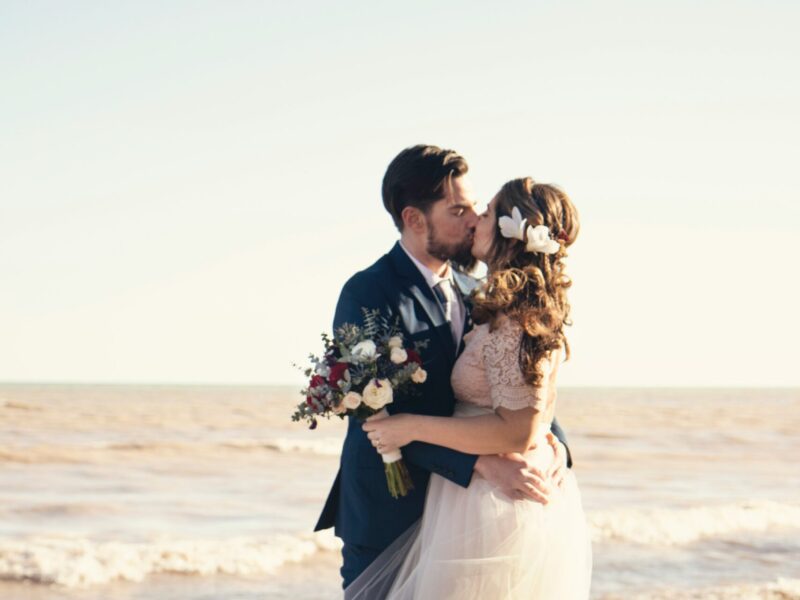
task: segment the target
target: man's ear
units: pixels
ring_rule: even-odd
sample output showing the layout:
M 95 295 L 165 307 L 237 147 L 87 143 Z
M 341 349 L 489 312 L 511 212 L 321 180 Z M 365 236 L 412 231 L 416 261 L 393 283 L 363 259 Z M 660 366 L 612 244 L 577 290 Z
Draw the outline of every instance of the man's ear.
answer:
M 427 223 L 424 214 L 417 207 L 407 206 L 401 211 L 401 217 L 404 225 L 404 229 L 408 228 L 413 232 L 417 234 L 424 234 L 427 230 Z

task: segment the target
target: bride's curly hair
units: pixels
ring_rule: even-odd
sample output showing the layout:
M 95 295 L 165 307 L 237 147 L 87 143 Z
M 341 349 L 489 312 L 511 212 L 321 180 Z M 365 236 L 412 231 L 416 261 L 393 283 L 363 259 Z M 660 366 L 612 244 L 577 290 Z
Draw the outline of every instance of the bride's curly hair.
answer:
M 567 195 L 555 185 L 536 183 L 531 177 L 509 180 L 496 195 L 495 212 L 497 223 L 501 216 L 511 216 L 513 207 L 517 207 L 529 226 L 546 225 L 554 239 L 560 238 L 558 251 L 553 254 L 526 251 L 525 242 L 512 238 L 505 238 L 496 223 L 493 242 L 487 257 L 488 273 L 486 284 L 473 294 L 473 316 L 476 323 L 488 323 L 493 331 L 501 314 L 519 323 L 523 331 L 519 357 L 520 367 L 527 382 L 535 386 L 541 385 L 541 374 L 535 366 L 543 357 L 563 345 L 569 358 L 569 347 L 564 331 L 565 326 L 572 325 L 567 294 L 572 282 L 566 274 L 563 261 L 567 254 L 566 250 L 576 239 L 580 228 L 577 210 Z

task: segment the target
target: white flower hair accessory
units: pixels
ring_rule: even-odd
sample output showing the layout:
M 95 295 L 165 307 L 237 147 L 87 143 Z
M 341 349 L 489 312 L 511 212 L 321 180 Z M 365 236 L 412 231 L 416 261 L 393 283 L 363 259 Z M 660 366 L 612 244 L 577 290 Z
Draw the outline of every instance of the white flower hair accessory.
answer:
M 526 246 L 527 252 L 540 252 L 546 254 L 554 254 L 559 250 L 560 246 L 559 242 L 550 238 L 550 229 L 545 225 L 539 225 L 535 227 L 528 226 L 527 231 L 528 240 Z
M 524 242 L 525 236 L 525 227 L 527 220 L 522 217 L 519 210 L 516 206 L 512 208 L 512 217 L 502 216 L 498 219 L 498 222 L 502 235 L 507 238 L 517 239 Z
M 511 217 L 506 216 L 502 216 L 498 219 L 501 235 L 506 238 L 513 239 L 517 239 L 526 243 L 526 252 L 538 252 L 546 254 L 553 254 L 559 251 L 560 245 L 558 241 L 551 238 L 549 228 L 545 225 L 539 225 L 534 227 L 527 224 L 527 219 L 523 218 L 519 210 L 516 206 L 512 208 Z M 559 234 L 559 239 L 565 239 L 566 236 Z

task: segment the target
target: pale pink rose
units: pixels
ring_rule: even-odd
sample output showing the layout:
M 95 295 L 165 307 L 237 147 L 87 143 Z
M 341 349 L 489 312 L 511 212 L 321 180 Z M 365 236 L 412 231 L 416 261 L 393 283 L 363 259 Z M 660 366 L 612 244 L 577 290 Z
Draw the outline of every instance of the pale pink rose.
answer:
M 403 348 L 399 347 L 394 347 L 391 349 L 390 358 L 391 362 L 397 364 L 401 364 L 405 363 L 408 358 L 407 352 Z
M 412 373 L 411 378 L 414 383 L 420 384 L 425 382 L 427 378 L 427 372 L 420 367 Z
M 356 392 L 352 391 L 346 394 L 343 399 L 341 404 L 347 409 L 352 410 L 358 408 L 362 401 L 361 395 Z
M 372 409 L 379 410 L 388 404 L 393 402 L 393 390 L 391 384 L 388 379 L 372 379 L 365 387 L 363 391 L 363 402 Z
M 387 346 L 390 348 L 398 348 L 402 347 L 403 343 L 402 337 L 398 336 L 392 336 L 388 341 Z

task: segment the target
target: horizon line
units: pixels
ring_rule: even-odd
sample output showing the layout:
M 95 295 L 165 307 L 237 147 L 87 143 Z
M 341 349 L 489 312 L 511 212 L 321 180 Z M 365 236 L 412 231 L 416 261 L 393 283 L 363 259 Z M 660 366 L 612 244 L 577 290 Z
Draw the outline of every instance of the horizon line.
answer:
M 279 387 L 300 389 L 304 384 L 281 382 L 216 382 L 166 381 L 132 381 L 74 380 L 0 380 L 0 386 L 7 385 L 61 385 L 84 386 L 104 386 L 181 387 Z M 800 389 L 800 385 L 752 384 L 711 384 L 575 384 L 559 386 L 563 389 L 750 389 L 791 390 Z

